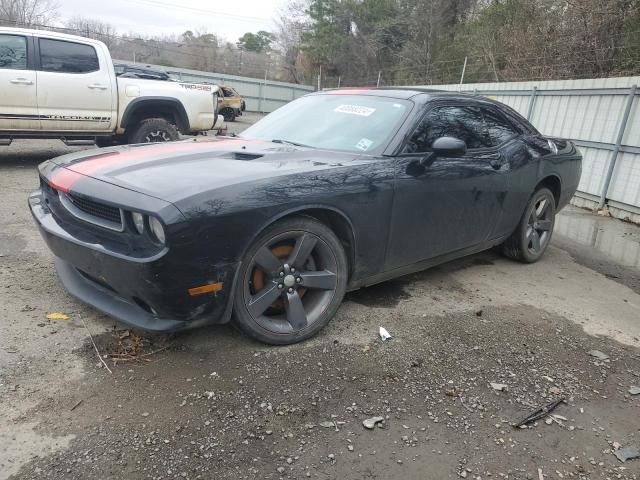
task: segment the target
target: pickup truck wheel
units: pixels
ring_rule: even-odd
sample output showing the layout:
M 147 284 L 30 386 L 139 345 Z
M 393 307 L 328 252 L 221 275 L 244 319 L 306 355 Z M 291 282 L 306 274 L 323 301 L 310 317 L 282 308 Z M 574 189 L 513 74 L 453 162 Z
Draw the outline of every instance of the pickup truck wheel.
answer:
M 541 258 L 550 242 L 555 222 L 555 199 L 551 191 L 546 188 L 541 188 L 533 194 L 516 230 L 502 245 L 502 250 L 505 256 L 526 263 L 534 263 Z
M 234 295 L 234 313 L 236 326 L 256 340 L 273 345 L 284 345 L 299 342 L 313 336 L 331 320 L 340 305 L 346 289 L 348 270 L 347 258 L 341 243 L 331 229 L 314 219 L 306 217 L 292 217 L 278 222 L 265 230 L 250 247 L 241 264 Z
M 176 127 L 163 118 L 151 118 L 142 121 L 135 129 L 129 138 L 131 144 L 144 143 L 153 143 L 174 141 L 179 139 L 179 133 Z
M 122 135 L 116 135 L 114 136 L 106 136 L 102 137 L 102 136 L 96 138 L 95 142 L 98 147 L 102 148 L 114 146 L 123 145 L 127 143 L 126 136 Z

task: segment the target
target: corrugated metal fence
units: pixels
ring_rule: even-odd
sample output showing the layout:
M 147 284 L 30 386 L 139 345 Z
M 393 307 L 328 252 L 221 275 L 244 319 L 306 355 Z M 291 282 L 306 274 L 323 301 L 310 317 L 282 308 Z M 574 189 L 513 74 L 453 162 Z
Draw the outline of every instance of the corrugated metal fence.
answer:
M 313 86 L 296 84 L 216 73 L 154 65 L 149 66 L 162 70 L 183 81 L 192 82 L 206 82 L 221 85 L 226 85 L 236 88 L 246 100 L 247 110 L 261 112 L 271 112 L 283 105 L 314 90 Z M 133 64 L 131 62 L 118 60 L 114 60 L 115 63 Z M 148 64 L 136 64 L 142 66 Z
M 640 89 L 633 86 L 640 85 L 640 76 L 602 79 L 470 84 L 429 86 L 435 88 L 479 93 L 491 97 L 512 107 L 532 122 L 543 134 L 573 139 L 579 147 L 584 156 L 582 177 L 574 203 L 581 206 L 596 207 L 606 203 L 614 216 L 631 219 L 640 223 Z
M 640 222 L 640 87 L 640 76 L 601 79 L 515 82 L 427 86 L 423 87 L 480 93 L 509 105 L 531 121 L 544 135 L 573 139 L 583 154 L 583 171 L 579 188 L 573 203 L 582 206 L 594 208 L 606 204 L 613 216 Z M 161 66 L 155 66 L 185 81 L 206 82 L 234 86 L 246 99 L 248 111 L 270 112 L 315 89 L 311 86 Z

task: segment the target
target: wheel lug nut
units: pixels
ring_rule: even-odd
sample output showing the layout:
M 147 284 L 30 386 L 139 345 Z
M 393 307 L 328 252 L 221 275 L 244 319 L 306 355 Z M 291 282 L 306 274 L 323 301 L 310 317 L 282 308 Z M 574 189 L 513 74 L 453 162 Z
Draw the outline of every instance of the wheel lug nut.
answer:
M 292 267 L 291 270 L 292 273 L 295 273 L 296 269 Z
M 303 280 L 299 277 L 297 277 L 296 280 L 297 283 L 299 283 Z
M 280 277 L 283 277 L 284 276 L 284 272 L 281 271 L 279 274 Z
M 293 288 L 289 288 L 288 291 L 289 293 L 293 293 L 294 289 Z
M 282 284 L 278 284 L 278 288 L 281 289 L 285 286 Z

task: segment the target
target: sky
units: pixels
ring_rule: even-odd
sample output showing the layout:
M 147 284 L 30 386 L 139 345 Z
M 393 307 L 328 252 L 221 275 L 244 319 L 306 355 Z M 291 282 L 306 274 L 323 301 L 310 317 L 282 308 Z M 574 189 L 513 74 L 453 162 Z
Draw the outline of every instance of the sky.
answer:
M 288 0 L 104 0 L 58 0 L 60 20 L 76 16 L 95 19 L 112 24 L 120 34 L 134 33 L 143 36 L 152 36 L 168 34 L 182 34 L 185 30 L 204 31 L 215 34 L 233 43 L 245 32 L 270 31 L 275 28 L 274 20 L 280 8 L 286 4 Z

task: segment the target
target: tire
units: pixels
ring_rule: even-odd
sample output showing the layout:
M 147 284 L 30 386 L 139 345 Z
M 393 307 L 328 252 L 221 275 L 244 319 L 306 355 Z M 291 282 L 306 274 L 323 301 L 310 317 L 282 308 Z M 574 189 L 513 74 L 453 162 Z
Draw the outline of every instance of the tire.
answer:
M 174 141 L 179 140 L 179 133 L 175 126 L 163 118 L 152 118 L 141 121 L 140 123 L 129 137 L 129 143 L 133 144 L 144 143 L 150 143 Z
M 104 148 L 114 146 L 123 145 L 127 143 L 125 135 L 115 135 L 113 136 L 104 136 L 96 137 L 95 143 L 98 148 Z
M 246 111 L 246 105 L 245 101 L 242 101 L 241 106 L 241 110 L 242 112 Z
M 555 212 L 556 208 L 555 199 L 551 191 L 546 188 L 540 188 L 533 194 L 515 231 L 502 245 L 502 253 L 509 258 L 525 263 L 534 263 L 542 257 L 551 239 L 555 222 Z
M 222 113 L 226 122 L 231 122 L 235 120 L 235 113 L 232 108 L 226 107 L 228 108 L 223 109 L 221 113 Z
M 249 336 L 261 342 L 274 345 L 288 345 L 308 339 L 322 329 L 334 316 L 342 301 L 346 288 L 348 276 L 348 264 L 345 252 L 339 240 L 330 228 L 311 217 L 295 216 L 275 223 L 258 236 L 247 251 L 241 264 L 234 294 L 234 324 Z

